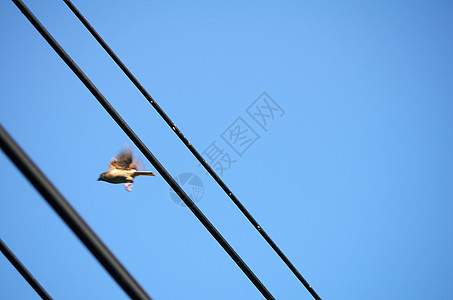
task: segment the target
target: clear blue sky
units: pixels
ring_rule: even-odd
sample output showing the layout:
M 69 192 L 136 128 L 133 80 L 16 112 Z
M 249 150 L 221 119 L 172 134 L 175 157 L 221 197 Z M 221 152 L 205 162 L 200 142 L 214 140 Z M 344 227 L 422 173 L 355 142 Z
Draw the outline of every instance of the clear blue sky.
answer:
M 229 1 L 78 1 L 74 3 L 201 153 L 214 142 L 235 161 L 222 178 L 323 299 L 453 299 L 453 81 L 453 2 L 449 1 Z M 262 296 L 188 209 L 175 204 L 162 177 L 137 179 L 132 192 L 126 192 L 123 186 L 95 181 L 106 168 L 111 157 L 131 142 L 10 0 L 0 2 L 1 64 L 0 121 L 142 286 L 154 299 L 262 299 Z M 202 170 L 195 159 L 61 1 L 25 1 L 29 7 L 90 78 L 173 176 L 184 173 L 196 174 L 202 182 L 205 190 L 198 205 L 277 299 L 313 299 L 215 183 Z M 10 161 L 0 151 L 0 236 L 55 299 L 127 299 L 126 295 Z M 0 255 L 0 299 L 38 299 L 35 293 L 4 257 Z M 240 157 L 221 136 L 235 121 L 247 123 L 259 137 Z M 246 113 L 248 107 L 265 91 L 284 110 L 263 128 Z M 145 169 L 154 170 L 147 161 Z

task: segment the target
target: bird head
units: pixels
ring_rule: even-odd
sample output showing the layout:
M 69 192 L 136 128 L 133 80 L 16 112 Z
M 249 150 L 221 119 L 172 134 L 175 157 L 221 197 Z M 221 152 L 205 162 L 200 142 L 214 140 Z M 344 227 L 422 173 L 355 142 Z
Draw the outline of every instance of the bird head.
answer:
M 106 172 L 103 173 L 102 172 L 97 180 L 98 181 L 107 181 L 105 179 L 106 173 L 105 175 Z

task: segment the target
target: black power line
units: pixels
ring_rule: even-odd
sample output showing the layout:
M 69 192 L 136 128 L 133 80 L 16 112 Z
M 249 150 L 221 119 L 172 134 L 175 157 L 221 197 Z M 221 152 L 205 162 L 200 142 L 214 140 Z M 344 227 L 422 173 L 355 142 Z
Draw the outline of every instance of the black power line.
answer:
M 151 299 L 135 280 L 84 221 L 65 199 L 33 162 L 20 147 L 4 129 L 0 123 L 0 146 L 5 153 L 22 172 L 66 223 L 85 245 L 130 297 L 134 299 Z
M 219 185 L 262 236 L 299 280 L 316 300 L 322 300 L 303 277 L 292 263 L 267 234 L 264 230 L 242 204 L 239 200 L 209 165 L 195 148 L 182 133 L 160 107 L 152 97 L 106 43 L 95 30 L 70 0 L 63 0 L 71 10 L 109 55 L 149 102 L 191 152 Z
M 103 107 L 149 161 L 161 175 L 164 179 L 199 220 L 217 241 L 236 263 L 262 294 L 267 299 L 275 299 L 261 282 L 212 224 L 204 215 L 165 169 L 128 125 L 115 110 L 96 87 L 44 27 L 25 5 L 21 0 L 12 0 L 26 17 L 75 74 L 84 84 Z
M 4 255 L 16 269 L 23 277 L 29 284 L 39 295 L 43 300 L 52 300 L 52 298 L 47 292 L 34 277 L 26 268 L 14 254 L 0 238 L 0 250 Z

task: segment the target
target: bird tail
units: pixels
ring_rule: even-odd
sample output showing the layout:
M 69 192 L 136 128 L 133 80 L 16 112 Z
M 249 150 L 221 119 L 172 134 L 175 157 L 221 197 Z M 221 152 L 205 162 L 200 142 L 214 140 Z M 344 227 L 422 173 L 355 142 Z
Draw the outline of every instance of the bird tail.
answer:
M 134 173 L 134 177 L 137 176 L 141 175 L 150 176 L 156 176 L 153 172 L 149 171 L 137 171 Z

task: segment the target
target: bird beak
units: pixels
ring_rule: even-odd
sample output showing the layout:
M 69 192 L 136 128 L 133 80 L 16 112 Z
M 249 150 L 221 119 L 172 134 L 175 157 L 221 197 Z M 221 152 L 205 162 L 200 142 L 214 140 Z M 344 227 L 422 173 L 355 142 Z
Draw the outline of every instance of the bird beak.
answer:
M 97 180 L 97 181 L 101 181 L 101 177 L 100 176 Z

